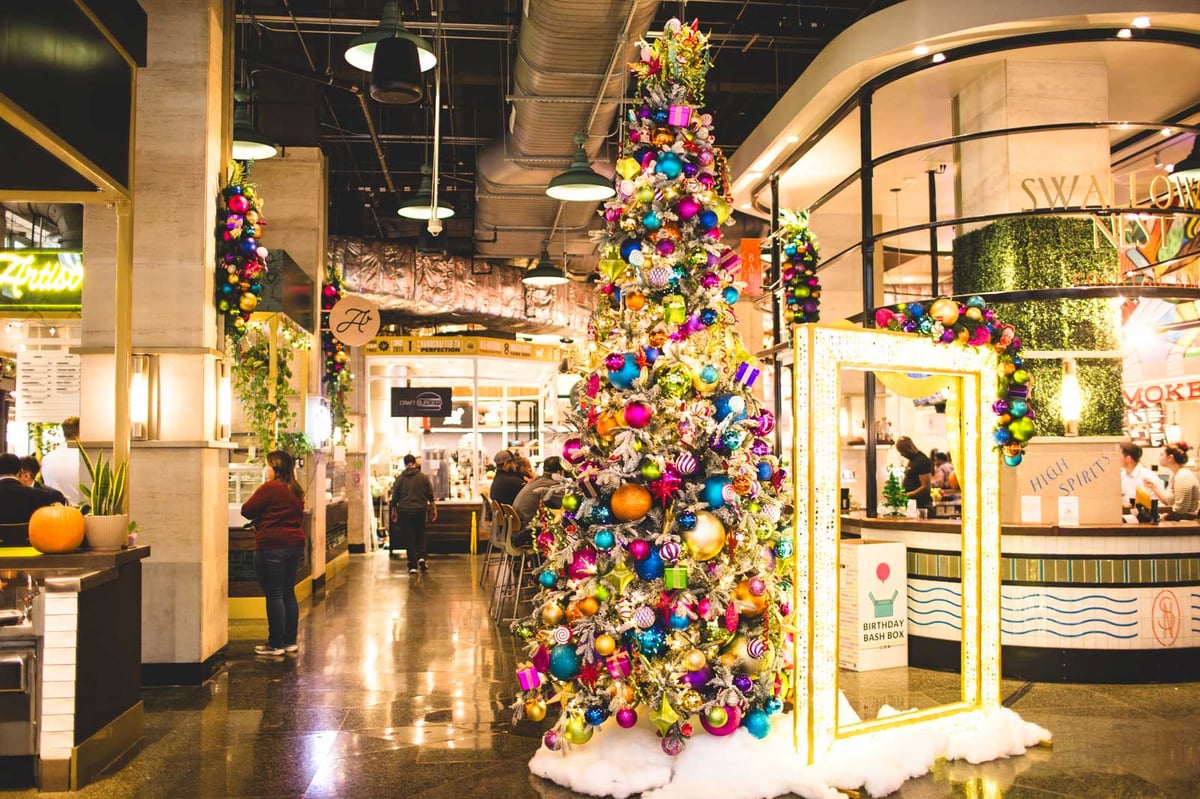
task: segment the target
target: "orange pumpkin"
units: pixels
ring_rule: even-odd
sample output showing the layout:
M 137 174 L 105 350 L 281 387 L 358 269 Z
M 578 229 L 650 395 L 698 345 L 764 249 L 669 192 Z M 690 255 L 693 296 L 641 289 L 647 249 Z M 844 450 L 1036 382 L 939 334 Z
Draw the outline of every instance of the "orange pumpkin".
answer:
M 84 538 L 84 518 L 79 510 L 68 505 L 55 504 L 37 509 L 32 515 L 28 524 L 28 532 L 31 546 L 43 553 L 64 553 L 73 551 L 80 546 Z

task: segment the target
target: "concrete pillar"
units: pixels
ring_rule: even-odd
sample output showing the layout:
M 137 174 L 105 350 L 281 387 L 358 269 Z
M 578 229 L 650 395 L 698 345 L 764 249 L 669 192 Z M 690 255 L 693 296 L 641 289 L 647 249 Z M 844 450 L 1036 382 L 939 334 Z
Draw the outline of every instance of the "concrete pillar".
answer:
M 148 19 L 148 64 L 138 75 L 136 156 L 134 172 L 134 239 L 133 350 L 156 359 L 158 430 L 152 441 L 134 442 L 129 471 L 130 514 L 140 524 L 139 543 L 152 545 L 152 556 L 143 565 L 142 658 L 147 682 L 198 682 L 211 674 L 227 641 L 227 449 L 216 440 L 216 365 L 222 354 L 213 302 L 214 202 L 228 151 L 229 9 L 223 0 L 178 3 L 173 0 L 142 0 Z M 85 205 L 84 246 L 87 268 L 82 313 L 81 438 L 86 445 L 111 446 L 117 409 L 113 408 L 113 300 L 115 222 L 111 209 Z
M 1013 136 L 1001 136 L 965 143 L 959 146 L 959 210 L 961 217 L 1084 203 L 1089 176 L 1096 176 L 1100 186 L 1108 187 L 1109 171 L 1109 132 L 1102 130 L 1069 130 Z M 1108 118 L 1107 67 L 1101 62 L 1012 61 L 997 63 L 959 93 L 955 101 L 956 134 L 1037 125 L 1104 120 Z M 1058 194 L 1053 179 L 1083 175 L 1072 200 L 1055 203 Z M 1049 200 L 1037 179 L 1048 181 Z M 1026 192 L 1032 188 L 1036 202 Z M 1022 184 L 1031 177 L 1035 182 Z

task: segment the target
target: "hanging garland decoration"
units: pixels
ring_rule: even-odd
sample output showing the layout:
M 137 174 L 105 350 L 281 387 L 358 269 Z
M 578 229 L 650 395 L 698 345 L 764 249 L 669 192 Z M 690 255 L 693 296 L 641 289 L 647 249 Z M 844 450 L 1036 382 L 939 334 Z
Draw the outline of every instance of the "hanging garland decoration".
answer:
M 321 340 L 324 368 L 323 382 L 326 396 L 329 402 L 333 428 L 340 441 L 344 442 L 353 427 L 347 416 L 347 397 L 352 387 L 354 376 L 348 366 L 349 348 L 335 337 L 330 329 L 329 318 L 330 312 L 344 295 L 344 282 L 340 270 L 330 264 L 327 268 L 325 285 L 322 291 Z
M 982 297 L 972 296 L 962 303 L 950 298 L 937 298 L 928 307 L 916 302 L 876 310 L 876 327 L 925 335 L 941 343 L 993 348 L 999 356 L 999 396 L 991 406 L 998 419 L 993 430 L 994 446 L 1002 451 L 1005 465 L 1016 466 L 1021 462 L 1025 446 L 1036 433 L 1035 412 L 1029 397 L 1032 378 L 1020 354 L 1021 342 L 1012 326 L 1001 322 Z
M 245 166 L 241 162 L 233 161 L 230 168 L 229 178 L 218 199 L 216 233 L 217 249 L 216 286 L 216 303 L 219 310 L 233 325 L 229 334 L 236 339 L 244 334 L 252 312 L 256 309 L 263 289 L 262 282 L 267 269 L 266 260 L 269 251 L 259 243 L 262 230 L 266 223 L 261 217 L 263 202 L 257 195 L 254 184 L 246 183 L 248 175 Z
M 817 275 L 817 265 L 819 258 L 819 246 L 808 225 L 809 214 L 808 210 L 790 211 L 785 209 L 780 212 L 778 237 L 780 252 L 786 262 L 781 275 L 784 288 L 784 297 L 788 321 L 792 324 L 814 323 L 819 321 L 820 285 Z
M 232 387 L 241 406 L 246 425 L 254 435 L 259 459 L 274 449 L 283 449 L 298 459 L 314 451 L 311 443 L 304 432 L 286 432 L 296 421 L 296 415 L 289 403 L 289 396 L 295 396 L 290 383 L 293 374 L 291 364 L 296 352 L 307 352 L 311 347 L 309 335 L 281 313 L 279 318 L 279 340 L 275 350 L 275 377 L 271 380 L 271 360 L 270 327 L 267 322 L 257 321 L 245 324 L 239 335 L 226 335 L 227 356 L 231 366 Z

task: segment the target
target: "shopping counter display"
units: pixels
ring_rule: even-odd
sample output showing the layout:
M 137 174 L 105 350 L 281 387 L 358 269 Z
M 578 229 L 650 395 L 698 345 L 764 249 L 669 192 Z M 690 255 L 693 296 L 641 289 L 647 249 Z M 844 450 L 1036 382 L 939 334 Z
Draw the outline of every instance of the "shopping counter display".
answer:
M 141 545 L 110 553 L 79 552 L 47 556 L 28 548 L 0 548 L 0 681 L 0 772 L 32 759 L 35 780 L 42 791 L 67 791 L 82 787 L 143 736 L 144 719 L 141 695 L 141 560 L 149 556 L 151 548 Z
M 1002 671 L 1005 677 L 1041 681 L 1132 683 L 1194 680 L 1200 671 L 1200 523 L 1166 522 L 1153 525 L 1003 525 L 1001 532 L 1001 617 Z M 842 538 L 865 538 L 899 542 L 906 546 L 909 665 L 958 670 L 961 652 L 961 533 L 958 521 L 841 517 Z

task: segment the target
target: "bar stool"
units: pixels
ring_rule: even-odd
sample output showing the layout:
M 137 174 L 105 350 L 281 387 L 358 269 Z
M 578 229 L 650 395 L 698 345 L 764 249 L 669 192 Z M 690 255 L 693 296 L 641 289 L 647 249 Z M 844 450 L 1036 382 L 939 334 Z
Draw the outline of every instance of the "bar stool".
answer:
M 500 505 L 504 520 L 502 537 L 503 555 L 493 596 L 493 605 L 491 609 L 496 620 L 517 618 L 522 592 L 535 587 L 532 581 L 526 586 L 526 576 L 533 573 L 532 568 L 528 568 L 535 554 L 532 544 L 518 546 L 513 543 L 513 537 L 524 525 L 518 513 L 510 505 Z M 511 596 L 512 602 L 512 613 L 508 616 L 503 615 L 504 604 Z
M 500 509 L 500 504 L 484 495 L 483 503 L 487 511 L 486 517 L 488 528 L 488 543 L 484 561 L 479 578 L 479 585 L 485 588 L 492 578 L 491 573 L 493 558 L 499 563 L 503 556 L 503 548 L 498 542 L 501 527 L 504 523 L 504 516 Z

